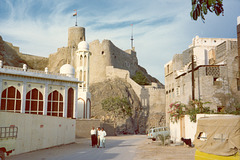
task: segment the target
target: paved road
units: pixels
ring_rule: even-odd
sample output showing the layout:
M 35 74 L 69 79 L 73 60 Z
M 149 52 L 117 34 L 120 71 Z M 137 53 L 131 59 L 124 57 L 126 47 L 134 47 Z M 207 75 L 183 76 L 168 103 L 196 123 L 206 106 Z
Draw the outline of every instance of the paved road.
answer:
M 90 139 L 78 139 L 77 138 L 76 143 L 73 144 L 60 146 L 28 153 L 8 157 L 7 160 L 133 160 L 135 156 L 137 145 L 139 144 L 146 139 L 146 136 L 140 135 L 134 135 L 132 136 L 124 136 L 110 137 L 106 137 L 106 148 L 92 148 L 90 145 Z

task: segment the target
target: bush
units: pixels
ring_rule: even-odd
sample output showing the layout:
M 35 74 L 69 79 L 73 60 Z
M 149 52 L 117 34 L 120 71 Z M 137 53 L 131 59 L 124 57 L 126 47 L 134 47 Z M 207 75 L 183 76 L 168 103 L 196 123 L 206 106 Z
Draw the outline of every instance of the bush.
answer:
M 180 102 L 177 102 L 170 104 L 170 110 L 167 112 L 170 113 L 170 120 L 173 122 L 177 122 L 181 117 L 185 115 L 185 112 L 186 106 Z
M 150 84 L 147 79 L 146 77 L 142 72 L 138 71 L 136 73 L 132 78 L 134 81 L 140 85 L 149 85 Z

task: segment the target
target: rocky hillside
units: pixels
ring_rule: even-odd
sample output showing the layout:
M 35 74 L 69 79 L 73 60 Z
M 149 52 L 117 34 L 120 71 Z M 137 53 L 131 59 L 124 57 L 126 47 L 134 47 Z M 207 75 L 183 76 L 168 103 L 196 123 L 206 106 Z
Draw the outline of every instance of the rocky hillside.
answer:
M 37 70 L 44 70 L 46 66 L 47 68 L 48 66 L 48 61 L 49 59 L 44 57 L 36 56 L 25 54 L 20 54 L 20 57 L 25 60 L 26 60 L 29 67 L 34 69 Z
M 44 70 L 45 66 L 46 68 L 48 64 L 48 58 L 36 56 L 25 54 L 21 54 L 23 53 L 18 54 L 8 43 L 3 40 L 1 36 L 0 37 L 0 60 L 4 61 L 3 62 L 3 65 L 18 67 L 23 67 L 23 64 L 27 64 L 28 68 L 39 70 Z
M 107 80 L 103 82 L 93 84 L 90 86 L 90 90 L 92 97 L 91 103 L 92 107 L 92 118 L 101 119 L 104 123 L 109 123 L 113 122 L 110 118 L 109 114 L 103 110 L 102 111 L 102 107 L 101 102 L 105 99 L 111 97 L 122 97 L 120 98 L 126 97 L 128 98 L 132 106 L 132 117 L 122 118 L 119 117 L 117 123 L 117 131 L 116 129 L 117 134 L 131 134 L 136 133 L 145 134 L 147 129 L 151 126 L 163 126 L 165 123 L 165 113 L 159 112 L 152 112 L 149 107 L 143 107 L 140 102 L 138 97 L 132 88 L 130 84 L 125 81 L 124 79 L 116 78 L 113 80 Z
M 112 120 L 110 119 L 108 114 L 104 111 L 102 109 L 101 103 L 103 99 L 105 99 L 109 97 L 114 97 L 118 96 L 122 98 L 126 96 L 129 100 L 132 106 L 132 117 L 123 118 L 119 118 L 117 124 L 117 130 L 116 130 L 118 134 L 126 134 L 141 133 L 145 133 L 146 127 L 146 123 L 147 117 L 144 116 L 144 110 L 142 110 L 141 104 L 138 97 L 137 96 L 133 90 L 130 84 L 128 84 L 125 80 L 121 79 L 116 79 L 103 81 L 105 82 L 96 83 L 90 86 L 90 91 L 92 95 L 92 101 L 91 99 L 92 105 L 92 117 L 98 119 L 100 119 L 107 123 L 112 122 Z
M 27 64 L 27 62 L 20 57 L 14 49 L 5 42 L 3 40 L 1 36 L 0 37 L 0 60 L 4 61 L 3 62 L 3 65 L 18 67 L 23 67 L 23 64 Z
M 138 66 L 138 71 L 142 72 L 144 74 L 150 84 L 152 82 L 157 83 L 158 87 L 162 88 L 166 87 L 160 82 L 159 83 L 159 79 L 158 81 L 155 77 L 153 77 L 150 75 L 148 73 L 146 69 L 139 65 Z

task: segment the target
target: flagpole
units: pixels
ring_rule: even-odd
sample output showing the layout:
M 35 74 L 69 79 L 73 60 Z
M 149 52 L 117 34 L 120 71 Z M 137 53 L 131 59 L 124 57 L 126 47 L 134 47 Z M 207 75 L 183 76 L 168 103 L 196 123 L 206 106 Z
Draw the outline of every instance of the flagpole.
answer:
M 77 9 L 76 11 L 76 21 L 75 26 L 77 26 L 77 15 L 78 17 L 77 13 Z
M 77 26 L 77 13 L 76 16 L 76 21 L 75 26 Z
M 74 8 L 75 14 L 74 12 L 73 16 L 76 16 L 76 19 L 75 26 L 77 26 L 77 10 L 75 9 Z

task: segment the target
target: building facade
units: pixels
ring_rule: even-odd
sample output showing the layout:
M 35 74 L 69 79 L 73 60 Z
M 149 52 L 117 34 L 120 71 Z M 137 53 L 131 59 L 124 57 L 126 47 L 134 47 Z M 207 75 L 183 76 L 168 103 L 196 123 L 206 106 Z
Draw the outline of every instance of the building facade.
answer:
M 170 123 L 168 111 L 170 110 L 169 106 L 170 104 L 178 101 L 182 103 L 187 104 L 192 100 L 194 93 L 194 99 L 201 100 L 204 102 L 211 102 L 205 106 L 207 106 L 211 109 L 219 112 L 223 109 L 227 109 L 231 110 L 231 108 L 235 102 L 239 100 L 238 96 L 240 95 L 238 85 L 239 87 L 238 78 L 238 62 L 237 43 L 236 39 L 200 38 L 197 35 L 187 50 L 183 51 L 183 53 L 174 55 L 173 59 L 164 66 L 165 70 L 165 82 L 166 104 L 166 113 L 167 126 Z M 194 74 L 194 78 L 192 78 L 192 56 L 193 54 Z
M 7 111 L 19 113 L 34 114 L 53 116 L 62 117 L 72 118 L 76 118 L 78 110 L 77 106 L 78 84 L 81 83 L 78 79 L 69 77 L 62 74 L 57 74 L 49 73 L 47 67 L 45 72 L 36 70 L 27 69 L 27 66 L 25 65 L 21 68 L 5 66 L 1 65 L 0 70 L 0 83 L 1 111 Z

